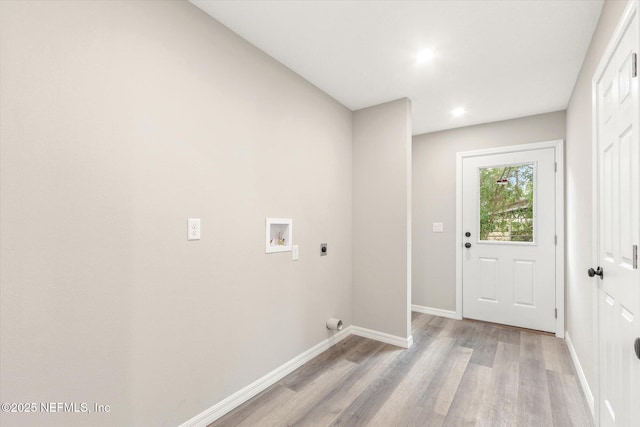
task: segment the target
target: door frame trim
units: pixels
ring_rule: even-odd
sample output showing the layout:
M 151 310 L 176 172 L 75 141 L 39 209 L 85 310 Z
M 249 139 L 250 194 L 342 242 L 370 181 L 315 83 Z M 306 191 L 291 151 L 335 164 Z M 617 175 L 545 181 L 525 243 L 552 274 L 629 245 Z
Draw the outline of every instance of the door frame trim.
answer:
M 502 147 L 456 153 L 456 317 L 461 320 L 463 316 L 463 307 L 462 258 L 463 254 L 462 247 L 463 243 L 462 232 L 462 164 L 465 158 L 477 157 L 498 154 L 503 154 L 552 148 L 554 149 L 557 170 L 555 174 L 555 226 L 557 241 L 555 258 L 556 274 L 556 300 L 557 316 L 555 328 L 555 337 L 564 338 L 565 330 L 565 269 L 564 254 L 565 250 L 564 231 L 564 140 L 555 140 Z
M 591 168 L 592 176 L 592 265 L 599 265 L 599 234 L 600 228 L 599 203 L 600 199 L 598 149 L 598 124 L 597 83 L 602 77 L 608 63 L 612 57 L 617 46 L 620 42 L 624 32 L 631 23 L 635 15 L 639 13 L 639 0 L 629 0 L 622 15 L 615 28 L 600 59 L 591 81 L 592 112 L 591 116 L 592 122 L 592 164 Z M 592 315 L 593 353 L 594 383 L 591 389 L 594 399 L 593 407 L 590 408 L 596 425 L 600 425 L 600 401 L 601 395 L 600 388 L 601 384 L 600 359 L 600 314 L 598 300 L 598 286 L 597 282 L 592 288 Z M 640 19 L 638 19 L 638 26 L 640 26 Z

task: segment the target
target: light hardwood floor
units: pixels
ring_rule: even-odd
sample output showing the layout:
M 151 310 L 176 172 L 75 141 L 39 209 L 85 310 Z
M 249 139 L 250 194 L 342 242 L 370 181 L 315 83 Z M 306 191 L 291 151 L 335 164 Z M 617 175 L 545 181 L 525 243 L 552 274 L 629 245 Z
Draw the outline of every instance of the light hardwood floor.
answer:
M 412 324 L 414 344 L 409 350 L 355 336 L 351 336 L 315 358 L 252 399 L 209 426 L 517 426 L 592 426 L 591 417 L 578 382 L 564 341 L 549 335 L 508 327 L 467 320 L 461 321 L 414 313 Z

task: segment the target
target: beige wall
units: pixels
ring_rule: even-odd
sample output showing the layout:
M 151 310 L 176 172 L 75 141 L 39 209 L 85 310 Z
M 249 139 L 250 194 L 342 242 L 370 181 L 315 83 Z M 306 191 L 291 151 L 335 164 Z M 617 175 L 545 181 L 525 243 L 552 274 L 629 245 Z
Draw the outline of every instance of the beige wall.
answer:
M 455 311 L 456 290 L 455 277 L 456 153 L 481 149 L 561 139 L 565 139 L 565 113 L 561 111 L 522 118 L 420 135 L 413 137 L 413 221 L 412 304 L 427 307 Z M 444 233 L 432 233 L 432 222 L 442 222 L 444 226 Z
M 5 402 L 95 402 L 112 405 L 110 415 L 2 415 L 0 425 L 176 426 L 327 338 L 325 319 L 335 315 L 352 324 L 351 272 L 352 242 L 352 113 L 188 3 L 159 1 L 7 2 L 0 2 L 0 157 L 1 400 Z M 300 245 L 300 261 L 292 262 L 290 253 L 264 255 L 264 219 L 269 216 L 294 218 L 294 242 Z M 202 241 L 186 241 L 186 218 L 202 218 Z M 319 243 L 328 242 L 330 255 L 320 258 Z
M 566 181 L 566 261 L 567 329 L 592 392 L 597 392 L 594 388 L 594 365 L 593 306 L 592 295 L 594 283 L 586 274 L 587 269 L 592 266 L 592 155 L 592 114 L 591 83 L 595 70 L 627 3 L 626 1 L 614 1 L 606 0 L 600 18 L 571 97 L 567 110 Z
M 410 313 L 408 306 L 410 295 L 410 276 L 411 244 L 410 240 L 411 154 L 411 104 L 407 98 L 353 112 L 353 283 L 354 325 L 405 338 L 410 336 Z
M 413 273 L 413 304 L 445 309 L 455 309 L 455 152 L 564 138 L 565 114 L 559 112 L 413 137 L 413 181 L 411 175 L 410 102 L 404 99 L 353 113 L 186 2 L 87 1 L 0 2 L 0 290 L 0 401 L 93 402 L 112 405 L 109 415 L 0 415 L 2 425 L 176 425 L 204 410 L 326 338 L 325 318 L 336 315 L 348 323 L 400 336 L 410 335 L 407 305 Z M 593 388 L 591 283 L 583 272 L 591 265 L 591 76 L 626 2 L 607 0 L 567 112 L 567 329 Z M 264 217 L 293 217 L 295 243 L 300 244 L 300 261 L 292 262 L 289 253 L 264 255 Z M 202 218 L 203 239 L 197 242 L 186 241 L 186 217 Z M 329 242 L 329 257 L 318 257 L 319 242 Z M 444 222 L 444 234 L 431 233 L 431 222 Z M 413 194 L 413 234 L 408 207 Z

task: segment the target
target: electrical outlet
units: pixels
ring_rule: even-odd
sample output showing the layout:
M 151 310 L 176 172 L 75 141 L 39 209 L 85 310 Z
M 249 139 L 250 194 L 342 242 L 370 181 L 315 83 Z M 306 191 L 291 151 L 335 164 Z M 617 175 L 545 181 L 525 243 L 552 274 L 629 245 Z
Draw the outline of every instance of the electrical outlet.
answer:
M 443 223 L 439 222 L 434 222 L 432 225 L 432 232 L 438 233 L 442 233 L 443 231 Z
M 294 261 L 299 260 L 299 246 L 297 245 L 293 245 L 292 248 L 292 260 Z
M 320 254 L 322 256 L 326 256 L 327 254 L 327 243 L 321 243 Z
M 188 221 L 188 240 L 200 240 L 201 236 L 201 224 L 200 219 L 193 218 L 189 218 Z

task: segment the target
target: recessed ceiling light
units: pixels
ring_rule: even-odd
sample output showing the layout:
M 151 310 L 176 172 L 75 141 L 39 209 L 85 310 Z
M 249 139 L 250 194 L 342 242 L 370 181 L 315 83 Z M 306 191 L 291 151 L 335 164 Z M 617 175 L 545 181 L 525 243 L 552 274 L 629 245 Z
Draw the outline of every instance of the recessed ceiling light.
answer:
M 429 49 L 425 49 L 425 50 L 420 51 L 417 56 L 416 59 L 418 63 L 424 63 L 428 62 L 434 58 L 435 54 L 433 50 Z
M 459 117 L 465 114 L 466 112 L 464 108 L 462 107 L 458 107 L 451 111 L 451 114 L 455 117 Z

